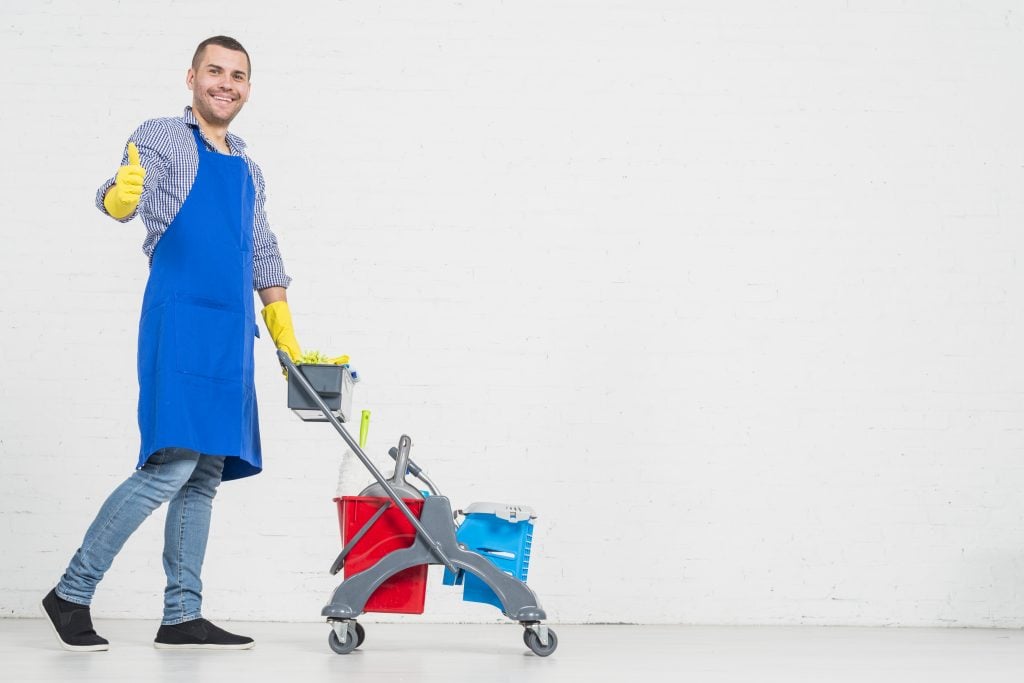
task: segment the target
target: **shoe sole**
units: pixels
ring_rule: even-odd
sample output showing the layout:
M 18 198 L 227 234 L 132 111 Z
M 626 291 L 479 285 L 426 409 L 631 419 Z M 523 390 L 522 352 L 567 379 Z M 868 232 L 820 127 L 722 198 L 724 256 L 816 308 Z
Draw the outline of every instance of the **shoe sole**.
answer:
M 173 644 L 154 642 L 155 649 L 176 650 L 190 649 L 213 650 L 245 650 L 254 648 L 255 642 L 228 645 L 220 644 Z
M 62 648 L 68 651 L 79 652 L 84 652 L 109 651 L 109 644 L 85 645 L 72 645 L 67 643 L 62 639 L 44 605 L 40 602 L 39 606 L 44 619 L 51 629 Z

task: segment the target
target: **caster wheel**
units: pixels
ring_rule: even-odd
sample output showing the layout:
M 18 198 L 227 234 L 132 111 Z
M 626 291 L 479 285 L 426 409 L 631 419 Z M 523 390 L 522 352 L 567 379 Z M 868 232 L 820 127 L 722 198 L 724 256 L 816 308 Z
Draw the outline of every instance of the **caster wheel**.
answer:
M 333 629 L 329 633 L 328 641 L 331 648 L 336 654 L 347 654 L 353 651 L 360 645 L 362 641 L 359 637 L 359 631 L 361 628 L 356 624 L 351 622 L 347 624 L 347 636 L 346 641 L 342 643 Z
M 357 622 L 355 622 L 355 628 L 357 639 L 356 648 L 360 647 L 363 643 L 365 639 L 365 630 L 363 626 Z
M 555 632 L 549 628 L 547 632 L 548 638 L 548 642 L 546 646 L 542 644 L 538 635 L 533 630 L 527 629 L 524 632 L 524 641 L 528 648 L 538 656 L 545 657 L 553 653 L 557 647 L 558 641 Z

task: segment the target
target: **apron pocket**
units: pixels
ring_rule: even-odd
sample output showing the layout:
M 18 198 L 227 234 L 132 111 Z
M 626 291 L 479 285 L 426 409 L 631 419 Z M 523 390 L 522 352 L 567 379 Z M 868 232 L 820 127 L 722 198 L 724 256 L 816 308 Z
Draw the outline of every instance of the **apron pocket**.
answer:
M 166 354 L 167 344 L 164 338 L 166 332 L 174 322 L 167 320 L 167 314 L 170 309 L 164 303 L 151 308 L 141 315 L 139 327 L 139 344 L 137 360 L 137 370 L 140 377 L 149 377 L 155 375 L 161 364 L 161 350 Z
M 175 302 L 175 329 L 177 353 L 177 368 L 180 373 L 213 379 L 242 381 L 242 357 L 246 337 L 243 313 L 223 302 L 204 298 L 180 296 Z

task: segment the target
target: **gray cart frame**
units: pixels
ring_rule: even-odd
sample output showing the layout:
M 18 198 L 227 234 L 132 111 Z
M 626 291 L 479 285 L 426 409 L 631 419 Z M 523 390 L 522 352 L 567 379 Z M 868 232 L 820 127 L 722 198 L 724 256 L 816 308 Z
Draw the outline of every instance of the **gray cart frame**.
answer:
M 555 631 L 540 623 L 547 618 L 535 593 L 523 582 L 504 572 L 482 555 L 468 550 L 457 543 L 453 511 L 449 499 L 442 495 L 431 495 L 424 500 L 421 515 L 418 519 L 383 475 L 364 452 L 286 353 L 279 351 L 278 356 L 289 375 L 306 393 L 385 492 L 388 499 L 347 544 L 330 569 L 333 575 L 343 568 L 345 555 L 389 507 L 397 507 L 416 531 L 413 546 L 391 552 L 370 567 L 343 580 L 321 613 L 332 627 L 328 642 L 337 654 L 347 654 L 362 645 L 365 630 L 355 620 L 365 612 L 365 604 L 377 589 L 396 573 L 418 565 L 443 565 L 453 573 L 468 572 L 476 576 L 492 590 L 501 602 L 503 614 L 524 626 L 523 641 L 536 655 L 547 656 L 558 646 Z

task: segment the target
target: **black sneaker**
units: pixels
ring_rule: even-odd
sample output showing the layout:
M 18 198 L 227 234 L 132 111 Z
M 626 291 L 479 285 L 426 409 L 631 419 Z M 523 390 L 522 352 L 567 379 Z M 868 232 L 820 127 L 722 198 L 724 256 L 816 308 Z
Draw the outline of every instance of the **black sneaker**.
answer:
M 250 649 L 255 645 L 254 640 L 248 637 L 232 634 L 220 628 L 203 618 L 201 618 L 174 625 L 161 625 L 153 645 L 159 649 L 212 649 L 235 650 Z
M 77 604 L 61 599 L 53 589 L 44 598 L 41 604 L 42 610 L 63 648 L 70 651 L 105 651 L 110 648 L 107 640 L 97 635 L 92 625 L 89 606 Z

